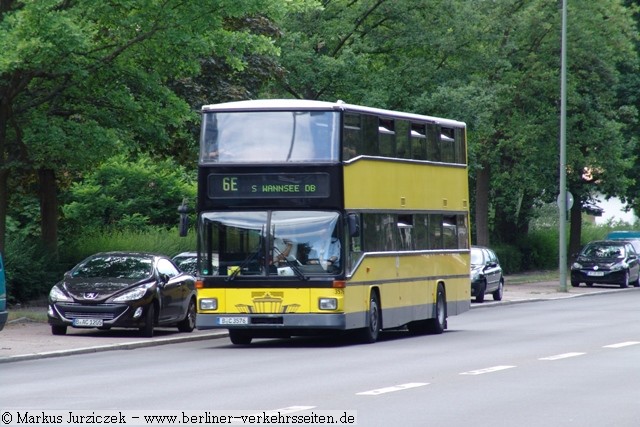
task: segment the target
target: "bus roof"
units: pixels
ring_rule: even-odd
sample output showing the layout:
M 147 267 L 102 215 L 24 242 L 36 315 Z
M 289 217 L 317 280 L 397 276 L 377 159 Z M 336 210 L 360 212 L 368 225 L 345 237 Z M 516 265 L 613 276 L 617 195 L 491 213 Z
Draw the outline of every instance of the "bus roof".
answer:
M 459 121 L 430 116 L 395 111 L 349 104 L 342 101 L 331 102 L 311 100 L 289 99 L 263 99 L 259 100 L 249 100 L 207 105 L 202 107 L 202 112 L 260 111 L 284 111 L 297 110 L 310 111 L 317 110 L 328 111 L 332 110 L 347 111 L 351 111 L 388 117 L 415 120 L 426 121 L 454 127 L 466 127 L 465 123 Z

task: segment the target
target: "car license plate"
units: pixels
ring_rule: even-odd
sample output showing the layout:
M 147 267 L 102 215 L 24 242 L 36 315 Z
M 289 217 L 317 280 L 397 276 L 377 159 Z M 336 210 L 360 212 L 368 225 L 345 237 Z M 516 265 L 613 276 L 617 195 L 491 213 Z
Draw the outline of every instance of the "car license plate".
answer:
M 604 272 L 602 271 L 590 271 L 586 274 L 588 274 L 588 276 L 593 276 L 600 277 L 604 276 Z
M 74 319 L 73 322 L 73 326 L 82 327 L 102 327 L 103 325 L 103 320 L 101 319 L 85 319 L 81 318 L 83 319 Z
M 247 317 L 219 317 L 216 322 L 220 325 L 245 325 L 249 324 L 249 318 Z

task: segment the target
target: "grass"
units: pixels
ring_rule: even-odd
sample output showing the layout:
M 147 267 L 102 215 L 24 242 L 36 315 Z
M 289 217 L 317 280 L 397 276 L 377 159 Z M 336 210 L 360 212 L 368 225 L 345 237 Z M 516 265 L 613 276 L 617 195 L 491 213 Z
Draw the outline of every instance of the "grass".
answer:
M 38 303 L 33 305 L 25 306 L 18 305 L 8 308 L 8 322 L 24 320 L 29 321 L 43 323 L 47 323 L 47 310 L 46 305 Z
M 47 309 L 42 307 L 36 308 L 29 308 L 9 309 L 9 316 L 7 320 L 9 322 L 23 320 L 34 322 L 43 323 L 47 323 Z
M 522 273 L 507 276 L 509 285 L 514 285 L 531 283 L 544 282 L 555 281 L 559 280 L 559 270 L 547 270 L 543 271 L 538 271 Z

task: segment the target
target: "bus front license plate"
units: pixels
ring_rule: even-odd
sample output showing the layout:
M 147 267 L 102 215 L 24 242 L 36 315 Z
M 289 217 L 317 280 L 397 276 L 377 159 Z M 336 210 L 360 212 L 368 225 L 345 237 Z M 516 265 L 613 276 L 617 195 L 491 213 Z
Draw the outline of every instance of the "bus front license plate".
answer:
M 217 319 L 219 325 L 248 325 L 249 321 L 248 317 L 221 317 Z

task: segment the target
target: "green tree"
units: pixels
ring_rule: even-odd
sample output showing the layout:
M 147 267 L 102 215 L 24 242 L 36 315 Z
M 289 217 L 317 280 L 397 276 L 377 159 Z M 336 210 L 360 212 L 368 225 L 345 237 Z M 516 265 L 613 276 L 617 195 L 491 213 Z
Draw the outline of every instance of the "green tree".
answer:
M 149 156 L 141 155 L 134 161 L 130 160 L 124 155 L 118 155 L 106 161 L 85 177 L 83 181 L 72 184 L 69 193 L 70 201 L 63 206 L 65 221 L 74 230 L 86 228 L 93 230 L 106 228 L 129 229 L 140 229 L 148 226 L 175 227 L 177 223 L 176 209 L 183 199 L 195 200 L 196 192 L 194 174 L 189 175 L 185 169 L 171 160 L 153 161 Z
M 10 196 L 9 185 L 21 181 L 33 181 L 37 177 L 43 239 L 53 251 L 57 242 L 58 190 L 60 185 L 70 183 L 105 159 L 120 151 L 147 151 L 168 146 L 176 135 L 185 135 L 188 121 L 198 119 L 186 102 L 169 89 L 167 82 L 198 73 L 201 58 L 214 55 L 225 60 L 235 69 L 242 69 L 246 52 L 261 53 L 276 52 L 269 38 L 252 34 L 244 28 L 232 28 L 227 22 L 249 16 L 278 16 L 290 4 L 274 0 L 196 2 L 144 0 L 112 2 L 45 0 L 33 1 L 10 0 L 0 3 L 0 119 L 0 251 L 3 247 Z

